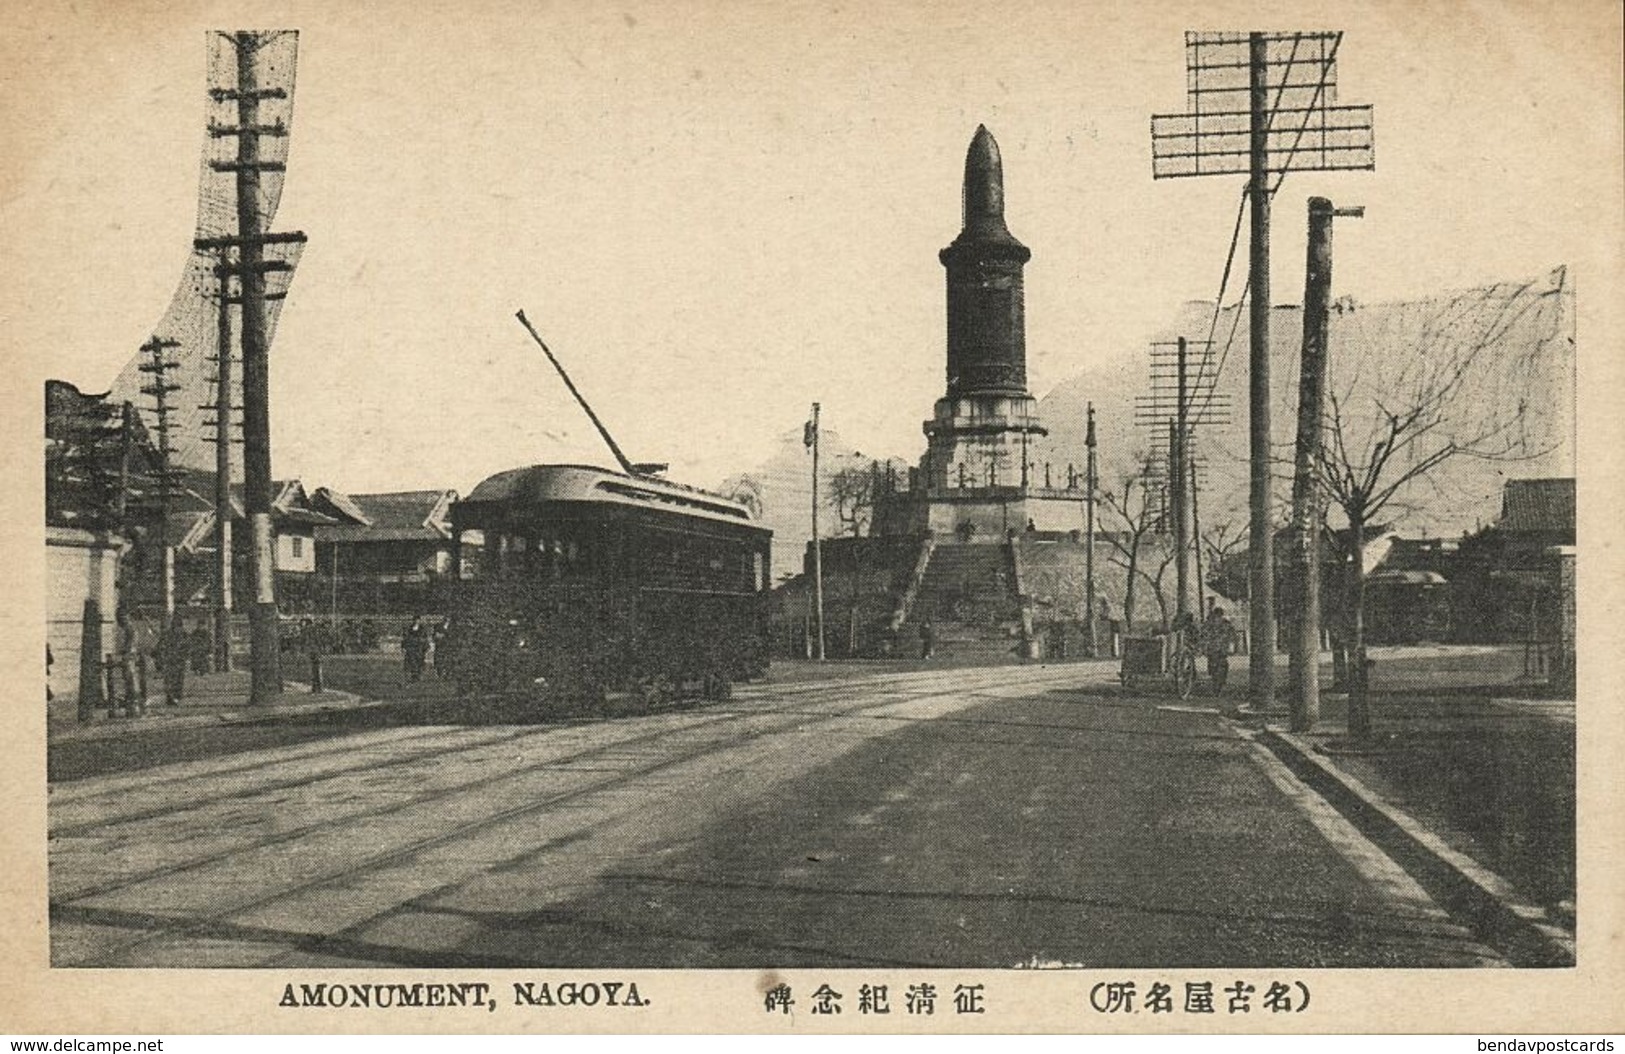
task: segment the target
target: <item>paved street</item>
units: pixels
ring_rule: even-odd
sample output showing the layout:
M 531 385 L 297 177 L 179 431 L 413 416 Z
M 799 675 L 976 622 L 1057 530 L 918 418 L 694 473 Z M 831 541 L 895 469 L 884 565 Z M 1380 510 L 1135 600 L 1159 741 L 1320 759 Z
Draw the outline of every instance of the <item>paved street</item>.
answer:
M 917 671 L 744 687 L 730 703 L 642 717 L 537 726 L 333 725 L 328 737 L 52 784 L 49 801 L 53 963 L 58 966 L 591 965 L 631 967 L 900 966 L 1461 966 L 1496 961 L 1403 874 L 1259 747 L 1211 712 L 1109 690 L 1107 665 Z

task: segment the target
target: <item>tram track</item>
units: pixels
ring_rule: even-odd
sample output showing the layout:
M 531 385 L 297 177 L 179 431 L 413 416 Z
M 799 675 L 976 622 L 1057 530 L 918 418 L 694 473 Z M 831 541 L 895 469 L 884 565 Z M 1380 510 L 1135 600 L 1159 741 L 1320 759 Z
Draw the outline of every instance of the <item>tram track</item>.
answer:
M 76 837 L 116 824 L 142 821 L 200 806 L 191 788 L 263 770 L 268 761 L 311 761 L 333 756 L 347 758 L 407 741 L 454 734 L 464 736 L 482 726 L 434 725 L 413 729 L 391 729 L 347 737 L 337 743 L 257 750 L 222 767 L 218 761 L 186 762 L 164 767 L 159 773 L 149 769 L 97 779 L 76 781 L 49 789 L 53 822 L 63 812 L 94 809 L 94 803 L 126 797 L 135 789 L 150 789 L 156 779 L 162 777 L 168 801 L 124 813 L 99 815 L 92 819 L 54 825 L 49 832 L 50 837 Z M 212 790 L 205 804 L 252 797 L 256 794 L 287 790 L 357 772 L 414 763 L 436 753 L 432 748 L 419 754 L 410 754 L 380 762 L 362 762 L 278 782 L 251 785 L 234 790 Z M 586 717 L 532 725 L 501 725 L 498 733 L 472 743 L 460 743 L 454 750 L 474 750 L 497 743 L 528 738 L 537 734 L 603 725 L 600 719 Z M 836 696 L 847 682 L 817 682 L 804 685 L 742 687 L 735 702 L 806 695 Z M 864 684 L 868 689 L 918 681 L 918 673 L 883 674 Z M 725 703 L 705 704 L 705 712 L 717 716 L 743 712 Z
M 525 738 L 534 731 L 508 729 L 473 742 L 463 742 L 449 750 L 429 746 L 425 750 L 371 762 L 364 761 L 281 780 L 252 784 L 232 790 L 208 788 L 211 783 L 227 781 L 236 776 L 262 770 L 265 762 L 204 772 L 164 782 L 168 801 L 131 811 L 51 826 L 49 838 L 78 837 L 119 824 L 133 823 L 200 809 L 228 801 L 249 799 L 259 795 L 289 790 L 358 773 L 402 766 L 454 753 L 477 750 Z M 82 809 L 105 799 L 129 794 L 132 787 L 151 787 L 152 777 L 71 801 L 53 802 L 53 812 Z M 348 759 L 391 744 L 387 742 L 348 745 L 284 760 L 304 762 L 333 755 Z M 212 790 L 205 800 L 199 800 L 198 787 Z M 419 739 L 433 735 L 433 730 L 425 732 Z
M 718 752 L 736 749 L 763 737 L 806 729 L 808 722 L 827 723 L 952 692 L 957 695 L 997 686 L 1001 679 L 955 677 L 948 685 L 933 677 L 930 683 L 832 710 L 737 707 L 706 714 L 680 728 L 663 727 L 483 778 L 293 829 L 220 852 L 129 875 L 53 898 L 53 917 L 66 920 L 75 914 L 76 906 L 166 878 L 197 874 L 252 854 L 349 827 L 368 820 L 399 815 L 415 807 L 445 802 L 551 769 L 563 769 L 677 735 L 704 734 L 720 726 L 754 719 L 752 728 L 716 739 L 708 737 L 691 748 L 596 780 L 458 824 L 425 838 L 415 838 L 336 869 L 329 869 L 264 896 L 239 900 L 198 916 L 174 919 L 174 927 L 121 946 L 116 955 L 123 956 L 165 936 L 220 924 L 227 919 L 323 887 L 343 883 L 481 833 L 524 816 L 535 814 L 628 785 Z M 799 703 L 846 696 L 858 685 L 825 683 L 797 692 Z M 433 752 L 414 756 L 416 761 L 433 762 Z M 534 733 L 543 737 L 557 728 Z M 981 685 L 965 684 L 966 680 L 985 682 Z
M 456 795 L 475 792 L 502 782 L 605 755 L 670 734 L 672 730 L 663 728 L 612 742 L 572 754 L 548 757 L 517 769 L 506 769 L 477 779 L 294 828 L 217 853 L 156 868 L 85 890 L 75 890 L 64 899 L 79 900 L 94 898 L 157 879 L 196 870 L 238 856 L 298 840 L 328 828 L 389 816 Z M 502 738 L 464 749 L 414 755 L 403 763 L 425 765 L 446 760 L 450 756 L 504 745 Z M 352 775 L 375 772 L 387 766 L 376 764 L 349 768 L 343 772 L 303 781 L 288 781 L 291 785 L 307 787 Z M 545 737 L 550 730 L 536 730 L 507 739 L 509 745 Z M 239 800 L 276 792 L 279 788 L 270 784 Z M 174 815 L 194 810 L 198 806 L 187 806 L 156 815 Z M 711 725 L 731 718 L 722 715 L 700 723 Z

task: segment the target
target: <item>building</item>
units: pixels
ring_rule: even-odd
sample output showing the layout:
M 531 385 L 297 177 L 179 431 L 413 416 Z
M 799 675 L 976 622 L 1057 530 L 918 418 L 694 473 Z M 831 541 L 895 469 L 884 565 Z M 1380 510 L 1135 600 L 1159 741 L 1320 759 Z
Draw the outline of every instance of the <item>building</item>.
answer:
M 301 480 L 274 481 L 271 520 L 274 537 L 274 571 L 278 607 L 285 615 L 310 610 L 315 602 L 316 554 L 315 530 L 334 521 L 314 508 L 310 496 Z M 212 606 L 217 569 L 213 473 L 187 469 L 181 476 L 171 515 L 170 535 L 176 542 L 176 599 L 180 605 Z M 244 612 L 252 601 L 252 579 L 249 573 L 250 528 L 244 510 L 241 484 L 231 488 L 233 609 Z
M 442 489 L 351 495 L 325 486 L 313 495 L 314 507 L 330 521 L 316 529 L 317 562 L 331 595 L 328 602 L 343 614 L 403 614 L 436 610 L 443 604 L 438 588 L 451 576 L 457 542 L 452 530 L 450 508 L 459 496 L 455 490 Z M 478 536 L 464 536 L 462 545 L 478 545 Z M 470 560 L 464 567 L 471 570 L 478 561 Z
M 1459 548 L 1457 573 L 1452 578 L 1457 597 L 1456 612 L 1458 636 L 1471 641 L 1522 642 L 1541 648 L 1566 648 L 1569 654 L 1567 670 L 1572 673 L 1573 628 L 1573 596 L 1564 586 L 1565 574 L 1572 585 L 1576 539 L 1576 488 L 1573 476 L 1505 481 L 1501 514 L 1493 524 L 1462 539 Z

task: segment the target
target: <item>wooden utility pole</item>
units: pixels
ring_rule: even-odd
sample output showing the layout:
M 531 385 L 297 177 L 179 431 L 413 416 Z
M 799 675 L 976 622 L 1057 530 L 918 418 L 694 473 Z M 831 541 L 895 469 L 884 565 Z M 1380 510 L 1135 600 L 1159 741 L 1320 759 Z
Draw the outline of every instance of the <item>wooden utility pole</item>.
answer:
M 1187 471 L 1192 547 L 1195 560 L 1195 583 L 1197 599 L 1197 611 L 1199 615 L 1205 615 L 1207 605 L 1206 601 L 1201 546 L 1200 524 L 1198 510 L 1198 493 L 1196 467 L 1193 460 L 1189 465 Z
M 1260 32 L 1249 33 L 1249 176 L 1248 191 L 1250 230 L 1249 283 L 1250 290 L 1249 343 L 1250 528 L 1249 532 L 1250 630 L 1249 696 L 1254 709 L 1263 710 L 1273 707 L 1275 687 L 1274 662 L 1276 639 L 1274 592 L 1273 528 L 1271 520 L 1270 329 L 1271 306 L 1270 265 L 1269 111 L 1266 36 Z
M 1255 709 L 1273 705 L 1275 634 L 1273 536 L 1271 516 L 1269 228 L 1271 197 L 1288 171 L 1373 169 L 1374 165 L 1371 106 L 1333 103 L 1336 90 L 1335 59 L 1343 34 L 1327 31 L 1274 33 L 1187 32 L 1187 112 L 1153 117 L 1153 177 L 1164 178 L 1246 173 L 1250 219 L 1249 490 L 1249 598 L 1250 696 Z M 1214 320 L 1224 301 L 1222 283 Z
M 262 157 L 260 138 L 287 136 L 285 121 L 262 122 L 260 106 L 263 101 L 287 99 L 287 88 L 260 85 L 255 61 L 260 49 L 281 34 L 242 32 L 221 35 L 235 48 L 236 74 L 234 86 L 211 88 L 211 98 L 236 103 L 236 125 L 210 125 L 210 135 L 237 139 L 236 159 L 210 161 L 211 170 L 235 174 L 236 233 L 231 237 L 197 240 L 198 249 L 221 251 L 223 260 L 216 270 L 223 280 L 234 274 L 239 277 L 239 294 L 235 299 L 224 294 L 230 283 L 222 282 L 222 309 L 234 299 L 240 306 L 239 342 L 243 393 L 243 504 L 251 534 L 248 571 L 254 583 L 250 609 L 250 704 L 267 704 L 282 688 L 279 627 L 275 590 L 275 537 L 270 514 L 274 498 L 270 454 L 268 355 L 266 273 L 293 270 L 289 260 L 265 258 L 264 247 L 272 243 L 302 243 L 306 237 L 300 232 L 270 233 L 264 229 L 269 217 L 262 215 L 262 174 L 283 172 L 285 162 Z M 229 416 L 216 424 L 229 449 Z M 228 249 L 236 249 L 236 263 L 230 263 Z
M 1229 397 L 1214 390 L 1217 374 L 1211 367 L 1211 343 L 1195 341 L 1204 351 L 1193 371 L 1189 353 L 1192 342 L 1182 335 L 1175 340 L 1153 342 L 1151 350 L 1151 393 L 1136 397 L 1136 422 L 1158 430 L 1155 442 L 1166 443 L 1166 474 L 1163 492 L 1166 503 L 1165 529 L 1173 536 L 1177 615 L 1191 614 L 1193 590 L 1190 555 L 1196 544 L 1194 504 L 1198 459 L 1194 454 L 1194 433 L 1200 426 L 1229 424 Z
M 216 562 L 214 571 L 213 666 L 218 673 L 232 670 L 231 626 L 233 605 L 233 511 L 231 502 L 233 397 L 230 256 L 229 247 L 221 246 L 218 257 L 219 297 L 217 320 L 216 397 L 214 405 L 216 437 L 216 473 L 214 493 Z
M 129 520 L 130 510 L 129 505 L 135 433 L 136 413 L 134 405 L 127 401 L 122 404 L 119 431 L 120 450 L 117 494 L 115 501 L 115 518 L 121 533 L 127 537 L 131 534 Z
M 257 239 L 263 233 L 259 211 L 260 173 L 258 122 L 259 96 L 254 57 L 260 41 L 254 33 L 240 32 L 235 35 L 238 66 L 237 102 L 238 120 L 236 183 L 241 300 L 240 331 L 244 400 L 244 507 L 251 534 L 250 569 L 254 589 L 250 612 L 250 704 L 264 704 L 281 692 L 280 633 L 274 583 L 275 541 L 271 520 L 273 481 L 270 458 L 268 360 L 265 330 L 263 248 Z
M 1312 197 L 1308 204 L 1308 238 L 1303 315 L 1303 335 L 1293 493 L 1295 641 L 1291 656 L 1291 726 L 1294 731 L 1308 731 L 1319 719 L 1318 671 L 1320 643 L 1320 552 L 1322 508 L 1319 472 L 1327 350 L 1328 313 L 1332 270 L 1332 221 L 1335 216 L 1355 217 L 1364 214 L 1361 208 L 1337 209 L 1324 197 Z
M 825 657 L 823 587 L 821 561 L 821 540 L 819 530 L 819 480 L 820 404 L 816 402 L 812 404 L 812 415 L 806 431 L 805 441 L 812 454 L 812 485 L 811 518 L 813 541 L 814 601 L 816 631 L 815 658 L 822 662 Z
M 171 431 L 169 393 L 180 390 L 181 386 L 167 379 L 172 365 L 165 356 L 168 349 L 178 347 L 180 342 L 155 336 L 139 349 L 150 355 L 150 361 L 139 366 L 140 371 L 151 375 L 152 380 L 141 388 L 142 392 L 153 396 L 158 436 L 158 463 L 156 470 L 158 498 L 157 546 L 161 556 L 162 594 L 166 620 L 174 615 L 175 607 L 174 553 L 168 536 L 168 525 L 172 485 L 171 454 Z
M 1176 561 L 1177 615 L 1189 615 L 1191 530 L 1189 476 L 1189 440 L 1191 393 L 1189 389 L 1187 343 L 1183 336 L 1177 342 L 1177 407 L 1171 446 L 1173 469 L 1171 476 L 1174 499 Z

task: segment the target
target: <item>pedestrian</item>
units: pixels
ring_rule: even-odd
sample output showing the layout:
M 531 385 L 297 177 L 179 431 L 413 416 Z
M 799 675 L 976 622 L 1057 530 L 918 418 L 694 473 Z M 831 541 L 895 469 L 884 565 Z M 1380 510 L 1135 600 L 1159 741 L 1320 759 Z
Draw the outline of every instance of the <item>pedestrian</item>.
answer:
M 145 689 L 145 657 L 143 651 L 143 637 L 126 607 L 120 606 L 115 614 L 115 661 L 117 665 L 119 697 L 109 711 L 110 716 L 140 716 L 146 712 Z
M 428 632 L 421 616 L 414 616 L 402 637 L 402 651 L 408 683 L 415 683 L 420 680 L 423 672 L 429 644 Z
M 164 687 L 165 703 L 169 706 L 179 706 L 184 698 L 185 680 L 189 658 L 188 634 L 181 615 L 177 611 L 160 634 L 156 650 L 157 665 Z
M 928 616 L 920 622 L 919 632 L 921 647 L 921 659 L 929 659 L 933 657 L 934 649 L 934 628 Z
M 204 622 L 200 620 L 191 632 L 188 639 L 191 669 L 192 674 L 202 675 L 210 672 L 212 653 L 212 642 L 210 633 Z
M 323 691 L 323 679 L 322 656 L 325 649 L 325 629 L 316 623 L 314 619 L 307 617 L 302 620 L 301 631 L 301 642 L 309 664 L 310 674 L 310 690 L 313 694 Z
M 433 630 L 433 645 L 432 656 L 433 668 L 437 678 L 443 678 L 451 675 L 454 663 L 454 657 L 451 650 L 453 646 L 452 636 L 453 630 L 451 617 L 446 617 Z
M 1211 694 L 1218 697 L 1222 692 L 1228 677 L 1228 658 L 1233 647 L 1235 632 L 1233 624 L 1227 618 L 1224 609 L 1216 605 L 1211 608 L 1202 628 L 1202 644 L 1206 659 Z

